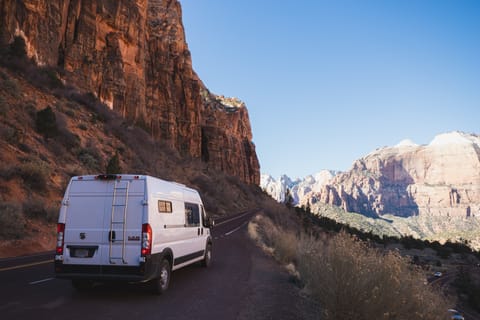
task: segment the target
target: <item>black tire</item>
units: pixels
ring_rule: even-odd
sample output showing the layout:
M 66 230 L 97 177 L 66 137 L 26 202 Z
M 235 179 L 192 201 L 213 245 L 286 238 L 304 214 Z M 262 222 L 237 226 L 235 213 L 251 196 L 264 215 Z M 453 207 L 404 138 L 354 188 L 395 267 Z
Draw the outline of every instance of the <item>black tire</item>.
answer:
M 211 244 L 207 244 L 205 251 L 204 258 L 201 263 L 202 266 L 205 267 L 210 267 L 212 263 L 212 246 Z
M 153 280 L 152 281 L 152 285 L 153 293 L 160 295 L 164 293 L 165 293 L 168 288 L 170 282 L 171 276 L 171 268 L 170 264 L 168 260 L 164 259 L 160 264 L 160 268 L 159 277 Z
M 93 288 L 93 282 L 89 280 L 72 280 L 72 286 L 78 291 L 83 292 L 89 290 Z

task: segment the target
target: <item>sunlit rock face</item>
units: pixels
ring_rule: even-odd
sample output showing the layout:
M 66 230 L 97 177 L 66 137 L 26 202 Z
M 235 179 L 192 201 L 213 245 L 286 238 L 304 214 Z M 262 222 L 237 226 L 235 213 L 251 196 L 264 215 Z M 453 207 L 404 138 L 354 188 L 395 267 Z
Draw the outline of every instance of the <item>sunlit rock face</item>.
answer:
M 27 55 L 40 65 L 57 66 L 65 72 L 65 81 L 94 94 L 110 108 L 123 116 L 127 120 L 141 125 L 156 139 L 163 141 L 183 154 L 203 159 L 213 167 L 240 178 L 247 183 L 260 184 L 259 165 L 252 139 L 250 123 L 245 105 L 236 99 L 215 96 L 209 92 L 193 70 L 190 53 L 185 39 L 180 2 L 174 0 L 0 0 L 0 44 L 5 47 L 17 37 L 22 37 L 26 42 Z
M 340 206 L 347 211 L 362 213 L 369 216 L 376 216 L 388 213 L 404 217 L 419 215 L 424 215 L 465 217 L 480 216 L 480 136 L 458 132 L 452 132 L 436 136 L 429 145 L 417 145 L 409 141 L 404 141 L 393 147 L 380 148 L 355 162 L 350 170 L 335 177 L 314 196 L 314 201 Z

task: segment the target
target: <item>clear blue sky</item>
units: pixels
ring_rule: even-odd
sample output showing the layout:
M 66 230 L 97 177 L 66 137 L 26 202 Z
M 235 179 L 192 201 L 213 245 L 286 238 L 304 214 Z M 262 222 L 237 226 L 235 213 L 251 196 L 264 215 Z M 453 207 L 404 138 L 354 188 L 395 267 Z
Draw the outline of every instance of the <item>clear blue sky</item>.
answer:
M 437 134 L 457 130 L 480 135 L 480 1 L 474 0 L 330 0 L 181 0 L 186 37 L 192 56 L 194 69 L 211 92 L 241 98 L 247 105 L 262 173 L 268 173 L 276 177 L 284 173 L 293 178 L 305 176 L 323 169 L 348 170 L 353 162 L 378 147 L 394 145 L 407 138 L 419 144 L 428 144 Z

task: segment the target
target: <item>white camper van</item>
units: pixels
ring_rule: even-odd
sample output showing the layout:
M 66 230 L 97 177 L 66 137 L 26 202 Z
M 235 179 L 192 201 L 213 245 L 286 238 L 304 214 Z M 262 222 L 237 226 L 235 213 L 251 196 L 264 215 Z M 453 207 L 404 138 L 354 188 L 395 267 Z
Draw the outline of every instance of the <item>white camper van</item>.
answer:
M 162 293 L 168 288 L 171 271 L 199 261 L 205 266 L 209 266 L 212 258 L 212 239 L 210 231 L 211 222 L 206 214 L 198 192 L 183 185 L 144 175 L 133 175 L 100 175 L 76 176 L 71 179 L 62 202 L 57 229 L 57 239 L 55 261 L 55 273 L 58 278 L 71 279 L 74 286 L 79 289 L 90 286 L 94 281 L 119 280 L 130 282 L 143 282 L 150 281 L 156 293 Z

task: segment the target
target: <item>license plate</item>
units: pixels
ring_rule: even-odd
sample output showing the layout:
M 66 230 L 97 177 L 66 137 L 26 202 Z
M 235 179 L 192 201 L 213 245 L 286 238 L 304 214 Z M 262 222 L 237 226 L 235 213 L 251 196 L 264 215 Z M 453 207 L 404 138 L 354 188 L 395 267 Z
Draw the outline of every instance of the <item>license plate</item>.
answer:
M 74 257 L 83 258 L 85 258 L 89 256 L 89 250 L 87 249 L 75 249 L 74 252 Z

